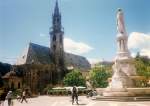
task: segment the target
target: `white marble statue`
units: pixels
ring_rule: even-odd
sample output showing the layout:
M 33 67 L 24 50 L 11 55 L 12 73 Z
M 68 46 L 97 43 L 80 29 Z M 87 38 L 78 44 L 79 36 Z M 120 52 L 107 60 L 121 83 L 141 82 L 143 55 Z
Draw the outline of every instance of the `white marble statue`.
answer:
M 126 34 L 126 32 L 124 22 L 123 11 L 120 9 L 118 9 L 117 14 L 117 28 L 118 32 L 122 34 Z
M 127 43 L 128 41 L 128 37 L 126 31 L 124 22 L 123 11 L 120 9 L 118 9 L 117 16 L 117 28 L 118 32 L 116 40 L 117 40 L 117 46 L 118 46 L 117 50 L 117 54 L 115 58 L 115 64 L 112 66 L 113 74 L 111 81 L 109 82 L 109 86 L 107 88 L 103 93 L 104 96 L 127 96 L 134 95 L 133 93 L 129 92 L 128 92 L 127 88 L 131 88 L 135 86 L 134 82 L 132 78 L 132 76 L 135 76 L 136 74 L 136 70 L 134 64 L 134 62 L 132 58 L 128 49 Z

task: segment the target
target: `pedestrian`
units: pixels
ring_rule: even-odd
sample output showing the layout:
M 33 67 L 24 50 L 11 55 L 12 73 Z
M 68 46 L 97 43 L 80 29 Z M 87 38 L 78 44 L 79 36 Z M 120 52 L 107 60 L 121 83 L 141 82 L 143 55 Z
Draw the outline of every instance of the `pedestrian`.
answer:
M 7 94 L 6 98 L 8 101 L 8 106 L 11 106 L 12 102 L 12 91 L 9 91 Z
M 74 103 L 75 100 L 78 105 L 78 91 L 77 87 L 73 86 L 71 93 L 72 91 L 72 106 Z
M 21 100 L 21 96 L 19 95 L 17 95 L 17 99 L 16 97 L 17 101 L 19 101 Z
M 26 92 L 25 89 L 22 93 L 22 98 L 21 102 L 22 104 L 24 100 L 27 104 L 26 96 Z
M 7 95 L 7 91 L 4 87 L 4 90 L 2 94 L 1 95 L 0 99 L 1 103 L 0 102 L 1 105 L 0 106 L 4 106 L 4 103 Z

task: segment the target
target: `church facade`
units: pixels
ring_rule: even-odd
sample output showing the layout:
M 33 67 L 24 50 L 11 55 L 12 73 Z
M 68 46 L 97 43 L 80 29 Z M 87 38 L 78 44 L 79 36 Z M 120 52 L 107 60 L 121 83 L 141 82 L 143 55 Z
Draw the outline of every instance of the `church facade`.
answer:
M 13 81 L 8 85 L 19 85 L 14 87 L 16 88 L 20 88 L 20 86 L 23 87 L 25 86 L 31 89 L 32 92 L 38 92 L 36 88 L 41 89 L 40 87 L 46 87 L 46 85 L 51 84 L 55 84 L 61 81 L 62 81 L 63 78 L 68 71 L 67 70 L 68 67 L 72 67 L 76 69 L 78 69 L 82 72 L 88 72 L 88 71 L 91 67 L 87 59 L 84 57 L 77 55 L 69 53 L 66 53 L 64 50 L 64 32 L 61 21 L 61 14 L 59 10 L 58 2 L 56 1 L 54 12 L 52 15 L 52 26 L 49 33 L 50 35 L 50 47 L 46 47 L 41 45 L 35 44 L 30 42 L 29 44 L 22 54 L 17 60 L 16 64 L 13 68 L 12 71 L 15 71 L 17 76 L 17 73 L 22 74 L 17 78 L 14 79 L 21 79 L 19 83 L 18 81 L 18 84 L 12 84 L 15 83 L 15 82 L 16 81 L 11 79 L 15 77 L 11 77 L 12 75 L 14 76 L 14 74 L 6 74 L 8 75 L 3 77 L 6 79 L 8 80 L 6 81 Z

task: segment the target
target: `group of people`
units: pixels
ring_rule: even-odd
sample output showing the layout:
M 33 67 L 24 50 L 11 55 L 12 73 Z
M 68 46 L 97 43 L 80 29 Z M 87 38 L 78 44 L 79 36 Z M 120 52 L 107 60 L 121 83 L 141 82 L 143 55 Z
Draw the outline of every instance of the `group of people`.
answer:
M 1 100 L 0 103 L 1 105 L 0 106 L 4 106 L 4 102 L 7 98 L 8 102 L 8 106 L 13 106 L 12 97 L 12 91 L 9 91 L 8 94 L 6 89 L 4 89 L 4 91 L 0 97 L 1 97 L 0 100 Z M 72 104 L 73 105 L 76 100 L 76 104 L 80 104 L 78 102 L 78 88 L 75 86 L 73 86 L 71 90 Z M 24 90 L 21 95 L 17 95 L 17 100 L 22 103 L 23 103 L 24 100 L 27 104 L 28 101 L 26 99 L 27 92 L 28 91 Z M 92 91 L 88 93 L 89 98 L 90 97 L 94 96 L 95 93 L 96 95 L 96 91 L 94 92 L 93 93 Z
M 13 101 L 12 100 L 13 96 L 13 92 L 11 90 L 7 92 L 7 91 L 5 88 L 4 90 L 0 97 L 0 106 L 4 106 L 4 103 L 6 99 L 8 102 L 8 106 L 13 106 Z M 27 104 L 26 95 L 26 91 L 25 89 L 22 93 L 22 94 L 18 99 L 18 95 L 17 98 L 17 100 L 21 102 L 22 104 L 24 100 Z

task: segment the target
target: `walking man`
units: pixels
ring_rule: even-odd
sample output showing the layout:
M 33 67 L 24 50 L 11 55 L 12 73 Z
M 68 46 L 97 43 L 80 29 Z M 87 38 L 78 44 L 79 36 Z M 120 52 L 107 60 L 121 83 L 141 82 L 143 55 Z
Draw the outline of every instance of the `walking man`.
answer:
M 78 91 L 76 87 L 74 86 L 73 85 L 72 92 L 72 104 L 73 106 L 75 99 L 77 104 L 78 104 Z

